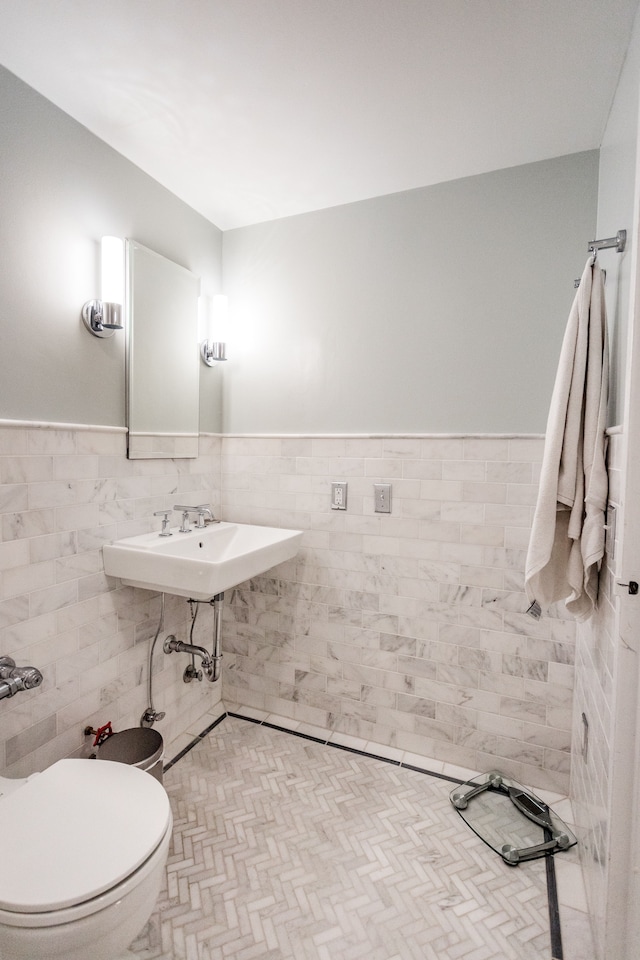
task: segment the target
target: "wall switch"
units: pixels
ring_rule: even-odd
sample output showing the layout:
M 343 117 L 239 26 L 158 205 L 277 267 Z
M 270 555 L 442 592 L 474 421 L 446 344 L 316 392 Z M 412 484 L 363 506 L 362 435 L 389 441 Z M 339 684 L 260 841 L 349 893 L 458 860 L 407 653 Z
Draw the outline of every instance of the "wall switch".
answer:
M 374 506 L 375 512 L 382 513 L 391 513 L 391 484 L 387 483 L 374 483 Z
M 331 508 L 335 510 L 346 510 L 347 502 L 347 481 L 336 481 L 331 483 Z

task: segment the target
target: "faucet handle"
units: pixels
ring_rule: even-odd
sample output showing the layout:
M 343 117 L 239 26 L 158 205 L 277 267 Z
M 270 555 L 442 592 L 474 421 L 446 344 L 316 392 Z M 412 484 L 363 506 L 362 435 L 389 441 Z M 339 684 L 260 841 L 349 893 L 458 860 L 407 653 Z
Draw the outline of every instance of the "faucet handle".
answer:
M 170 524 L 170 518 L 172 511 L 170 510 L 162 510 L 158 511 L 155 511 L 153 515 L 163 517 L 161 529 L 159 536 L 165 537 L 172 536 L 172 534 L 169 528 Z
M 173 508 L 174 510 L 182 512 L 182 522 L 178 532 L 185 533 L 190 532 L 189 521 L 189 513 L 197 511 L 197 508 L 189 505 L 184 505 L 176 504 Z
M 208 515 L 209 522 L 215 522 L 215 518 L 212 510 L 210 504 L 202 504 L 193 508 L 198 512 L 197 528 L 202 529 L 206 526 L 205 519 L 206 515 Z

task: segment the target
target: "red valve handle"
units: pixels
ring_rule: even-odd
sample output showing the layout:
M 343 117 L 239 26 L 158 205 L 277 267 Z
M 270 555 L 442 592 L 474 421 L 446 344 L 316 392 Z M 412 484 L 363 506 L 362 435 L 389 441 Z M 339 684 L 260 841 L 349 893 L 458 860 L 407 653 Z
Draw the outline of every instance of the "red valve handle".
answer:
M 112 722 L 108 721 L 106 724 L 98 728 L 95 732 L 96 735 L 93 744 L 94 747 L 99 746 L 115 732 L 112 729 Z

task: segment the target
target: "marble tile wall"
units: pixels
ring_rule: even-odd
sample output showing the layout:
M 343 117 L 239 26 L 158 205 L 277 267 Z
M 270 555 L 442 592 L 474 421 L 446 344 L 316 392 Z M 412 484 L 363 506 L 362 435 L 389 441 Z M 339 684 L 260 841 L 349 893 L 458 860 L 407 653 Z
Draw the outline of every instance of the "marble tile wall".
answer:
M 269 574 L 226 593 L 222 685 L 182 684 L 183 657 L 154 656 L 154 702 L 168 717 L 158 727 L 169 741 L 223 697 L 226 705 L 253 708 L 473 769 L 498 767 L 530 785 L 565 792 L 568 788 L 575 626 L 554 609 L 537 622 L 526 615 L 523 569 L 542 447 L 541 439 L 526 437 L 247 437 L 203 438 L 198 460 L 126 460 L 124 432 L 9 424 L 0 429 L 0 653 L 39 667 L 45 675 L 43 687 L 1 702 L 0 772 L 18 777 L 83 748 L 82 728 L 112 720 L 117 729 L 136 724 L 147 703 L 147 659 L 160 611 L 160 597 L 108 580 L 102 570 L 101 545 L 108 540 L 153 529 L 153 510 L 171 507 L 178 497 L 211 502 L 225 519 L 300 528 L 305 532 L 299 557 Z M 168 596 L 165 627 L 185 639 L 190 625 L 187 602 Z M 374 514 L 373 482 L 392 483 L 392 514 Z M 330 481 L 348 481 L 348 510 L 330 510 Z M 195 641 L 210 645 L 211 610 L 202 607 Z
M 616 601 L 614 592 L 615 564 L 609 539 L 608 550 L 600 580 L 599 609 L 595 619 L 578 627 L 576 646 L 576 672 L 574 702 L 574 728 L 571 779 L 571 793 L 580 843 L 581 860 L 587 892 L 597 957 L 605 959 L 606 914 L 608 899 L 608 874 L 611 816 L 611 784 L 613 725 L 613 704 L 617 623 Z M 621 523 L 621 477 L 623 436 L 620 432 L 610 435 L 608 453 L 609 481 L 609 501 L 616 509 L 617 523 Z M 583 714 L 587 720 L 589 733 L 585 733 Z
M 144 591 L 125 587 L 104 575 L 101 548 L 105 541 L 153 530 L 159 522 L 152 511 L 171 507 L 177 499 L 219 505 L 220 437 L 202 437 L 197 460 L 126 460 L 125 431 L 4 422 L 0 429 L 0 654 L 13 657 L 19 665 L 31 664 L 41 669 L 45 680 L 39 689 L 21 693 L 0 703 L 0 774 L 22 777 L 56 760 L 85 749 L 84 727 L 112 721 L 115 729 L 136 726 L 147 703 L 148 651 L 160 616 L 160 597 Z M 158 727 L 168 741 L 221 699 L 220 685 L 182 683 L 186 657 L 164 655 L 157 644 L 154 660 L 154 704 L 168 714 Z M 187 601 L 167 597 L 164 629 L 186 640 L 190 622 Z M 207 606 L 198 617 L 195 642 L 211 644 L 212 612 Z
M 303 529 L 303 545 L 297 559 L 227 594 L 224 634 L 224 696 L 226 707 L 247 706 L 480 771 L 497 767 L 529 785 L 567 792 L 569 778 L 575 624 L 552 609 L 538 622 L 526 614 L 523 571 L 543 443 L 541 438 L 519 437 L 296 438 L 284 437 L 225 437 L 222 452 L 222 515 L 224 519 Z M 373 482 L 392 483 L 392 514 L 374 513 Z M 330 510 L 330 481 L 348 481 L 348 510 Z

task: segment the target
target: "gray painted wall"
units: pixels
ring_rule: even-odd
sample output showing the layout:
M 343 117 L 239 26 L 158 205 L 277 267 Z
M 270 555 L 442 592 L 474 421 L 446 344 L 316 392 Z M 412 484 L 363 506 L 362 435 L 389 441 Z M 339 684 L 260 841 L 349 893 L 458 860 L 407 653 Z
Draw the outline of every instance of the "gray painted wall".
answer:
M 602 251 L 599 255 L 600 264 L 607 272 L 605 288 L 611 343 L 611 369 L 609 425 L 620 425 L 624 422 L 625 382 L 630 294 L 632 283 L 632 259 L 634 195 L 636 187 L 636 158 L 639 98 L 638 79 L 640 75 L 640 34 L 637 23 L 627 55 L 601 146 L 600 155 L 597 231 L 598 237 L 614 237 L 620 229 L 627 229 L 627 246 L 622 256 L 613 250 Z
M 581 275 L 596 219 L 598 153 L 587 152 L 226 232 L 223 241 L 223 274 L 234 326 L 224 384 L 223 427 L 227 433 L 273 432 L 543 432 L 565 324 L 574 294 L 573 279 Z
M 220 290 L 221 255 L 234 325 L 227 366 L 201 371 L 201 429 L 234 432 L 543 432 L 564 325 L 595 223 L 598 152 L 578 154 L 228 232 L 224 234 L 8 71 L 0 68 L 0 240 L 4 254 L 0 270 L 0 417 L 124 426 L 124 337 L 101 341 L 87 335 L 78 316 L 84 301 L 98 294 L 98 238 L 107 233 L 132 237 L 201 275 L 206 294 Z
M 99 242 L 102 235 L 129 236 L 186 267 L 202 278 L 203 293 L 213 294 L 220 291 L 221 231 L 5 69 L 0 68 L 0 365 L 0 418 L 25 419 L 124 426 L 125 422 L 124 335 L 117 334 L 109 340 L 94 339 L 85 330 L 79 317 L 84 301 L 99 296 Z M 219 431 L 221 368 L 204 370 L 201 379 L 201 430 Z

